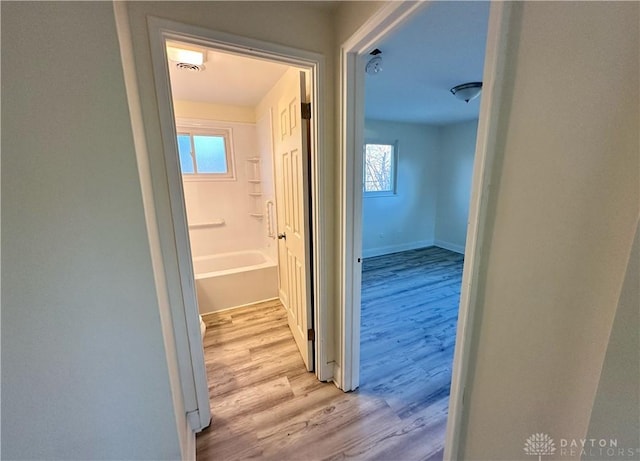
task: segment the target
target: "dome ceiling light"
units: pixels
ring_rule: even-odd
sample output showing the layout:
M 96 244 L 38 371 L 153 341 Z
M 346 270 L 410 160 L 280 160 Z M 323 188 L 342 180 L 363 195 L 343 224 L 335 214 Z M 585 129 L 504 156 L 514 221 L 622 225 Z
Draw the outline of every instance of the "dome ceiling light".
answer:
M 455 97 L 468 103 L 469 101 L 474 99 L 478 97 L 482 90 L 482 82 L 471 82 L 458 85 L 450 89 L 450 91 Z

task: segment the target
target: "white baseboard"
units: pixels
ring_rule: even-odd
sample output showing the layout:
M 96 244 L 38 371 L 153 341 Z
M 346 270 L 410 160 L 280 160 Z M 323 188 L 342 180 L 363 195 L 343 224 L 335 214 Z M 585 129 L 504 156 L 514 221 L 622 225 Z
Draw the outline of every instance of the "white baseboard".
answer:
M 381 247 L 375 248 L 364 249 L 362 254 L 364 258 L 378 256 L 405 251 L 433 246 L 434 244 L 433 240 L 422 240 L 424 241 L 419 241 Z
M 341 367 L 339 367 L 334 361 L 333 366 L 333 377 L 332 381 L 339 389 L 343 390 L 342 388 L 342 384 Z
M 455 252 L 462 254 L 466 253 L 465 252 L 465 247 L 457 244 L 435 239 L 434 244 L 435 246 Z

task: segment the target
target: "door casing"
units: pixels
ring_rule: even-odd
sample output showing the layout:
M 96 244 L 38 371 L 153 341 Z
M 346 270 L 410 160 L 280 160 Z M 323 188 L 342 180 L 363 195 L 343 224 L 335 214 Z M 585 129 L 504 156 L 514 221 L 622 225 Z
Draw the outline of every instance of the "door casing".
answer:
M 372 16 L 359 30 L 342 45 L 340 52 L 340 143 L 341 157 L 340 244 L 339 325 L 339 359 L 342 366 L 333 373 L 338 386 L 345 391 L 354 390 L 359 386 L 362 247 L 362 150 L 364 139 L 364 59 L 375 45 L 398 28 L 420 8 L 428 8 L 430 2 L 389 2 Z M 474 314 L 479 292 L 479 275 L 487 260 L 486 252 L 489 187 L 494 177 L 494 159 L 496 154 L 497 130 L 507 63 L 507 47 L 510 19 L 513 6 L 510 2 L 492 2 L 491 4 L 483 78 L 483 96 L 481 102 L 475 154 L 461 294 L 453 366 L 453 370 L 444 454 L 444 460 L 458 460 L 464 413 L 464 398 L 469 371 L 473 364 L 471 345 L 474 337 Z
M 325 209 L 324 192 L 326 172 L 323 133 L 325 86 L 325 57 L 319 54 L 159 18 L 148 17 L 148 26 L 156 93 L 162 137 L 164 162 L 170 202 L 174 242 L 161 241 L 163 258 L 169 258 L 174 265 L 177 258 L 182 294 L 182 305 L 172 307 L 172 317 L 178 319 L 173 325 L 184 325 L 186 330 L 176 334 L 176 347 L 184 400 L 187 413 L 206 408 L 202 413 L 208 415 L 209 401 L 204 362 L 200 357 L 202 348 L 199 326 L 189 239 L 187 229 L 185 202 L 177 156 L 176 129 L 165 45 L 167 40 L 176 40 L 245 56 L 273 61 L 306 69 L 311 77 L 312 118 L 311 123 L 311 182 L 309 192 L 313 205 L 311 211 L 311 231 L 314 241 L 312 252 L 313 268 L 306 268 L 313 274 L 312 285 L 314 303 L 313 312 L 316 338 L 315 353 L 315 373 L 320 381 L 332 380 L 333 366 L 327 363 L 328 346 L 327 282 L 324 268 L 327 249 L 325 245 Z M 201 428 L 209 425 L 202 415 Z

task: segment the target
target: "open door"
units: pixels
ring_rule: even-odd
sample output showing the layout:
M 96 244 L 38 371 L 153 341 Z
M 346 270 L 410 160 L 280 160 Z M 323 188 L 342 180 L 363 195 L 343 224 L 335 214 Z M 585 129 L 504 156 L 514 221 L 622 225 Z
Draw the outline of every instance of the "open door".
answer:
M 280 298 L 288 314 L 288 323 L 304 362 L 309 371 L 313 371 L 313 342 L 314 338 L 310 282 L 310 238 L 308 189 L 309 127 L 307 114 L 305 73 L 296 69 L 291 69 L 286 79 L 290 79 L 279 100 L 277 123 L 278 129 L 275 144 L 276 157 L 275 162 L 276 195 L 278 206 L 278 244 L 280 271 L 280 283 L 279 290 Z

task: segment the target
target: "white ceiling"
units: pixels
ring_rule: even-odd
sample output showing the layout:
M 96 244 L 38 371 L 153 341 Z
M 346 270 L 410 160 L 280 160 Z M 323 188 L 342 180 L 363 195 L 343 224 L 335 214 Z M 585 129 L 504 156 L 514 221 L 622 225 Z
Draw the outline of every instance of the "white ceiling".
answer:
M 467 103 L 455 98 L 449 91 L 451 87 L 463 83 L 482 80 L 489 9 L 489 2 L 480 1 L 470 2 L 441 1 L 427 4 L 396 32 L 375 46 L 382 51 L 383 70 L 374 76 L 366 75 L 365 110 L 367 118 L 375 119 L 436 124 L 444 124 L 473 119 L 478 117 L 480 97 Z
M 288 66 L 271 62 L 214 51 L 206 50 L 207 55 L 203 71 L 196 72 L 178 69 L 173 62 L 169 62 L 172 91 L 174 99 L 195 101 L 231 105 L 255 107 L 286 71 Z
M 397 31 L 375 46 L 382 51 L 383 71 L 375 76 L 365 75 L 366 117 L 373 119 L 438 124 L 445 124 L 478 118 L 480 97 L 468 103 L 456 99 L 449 91 L 451 87 L 463 83 L 482 80 L 489 2 L 481 1 L 464 2 L 450 1 L 428 2 Z M 285 65 L 208 50 L 203 72 L 180 71 L 170 61 L 170 74 L 174 99 L 255 107 L 289 67 Z

